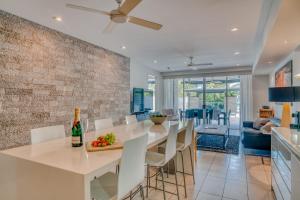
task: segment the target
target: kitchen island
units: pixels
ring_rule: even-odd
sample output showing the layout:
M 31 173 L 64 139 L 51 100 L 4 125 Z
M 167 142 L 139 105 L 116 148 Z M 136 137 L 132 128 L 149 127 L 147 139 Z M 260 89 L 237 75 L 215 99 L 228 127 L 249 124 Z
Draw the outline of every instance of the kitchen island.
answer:
M 94 152 L 87 152 L 84 146 L 77 148 L 71 148 L 71 137 L 62 138 L 42 143 L 24 146 L 6 150 L 0 152 L 0 199 L 11 200 L 65 200 L 69 199 L 76 200 L 90 200 L 90 182 L 96 177 L 98 177 L 114 169 L 121 159 L 122 149 L 108 151 Z M 112 132 L 116 135 L 117 139 L 123 142 L 131 139 L 143 134 L 148 134 L 148 148 L 151 148 L 164 141 L 167 137 L 170 125 L 179 122 L 165 122 L 161 125 L 155 125 L 150 121 L 145 121 L 128 125 L 117 126 L 100 132 L 91 132 L 86 134 L 85 141 L 91 141 L 103 133 Z M 186 130 L 187 122 L 183 121 L 179 123 L 178 133 Z

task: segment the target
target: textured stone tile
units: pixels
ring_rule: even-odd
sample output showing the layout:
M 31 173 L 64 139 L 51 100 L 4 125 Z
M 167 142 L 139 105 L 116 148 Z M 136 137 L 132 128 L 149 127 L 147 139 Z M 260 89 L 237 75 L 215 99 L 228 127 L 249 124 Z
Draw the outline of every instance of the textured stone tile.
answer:
M 0 122 L 1 130 L 0 150 L 30 143 L 30 129 L 46 126 L 61 124 L 65 125 L 66 135 L 70 135 L 70 126 L 75 106 L 81 107 L 82 119 L 89 119 L 90 129 L 94 129 L 94 120 L 106 117 L 112 117 L 116 125 L 124 122 L 124 116 L 129 113 L 130 103 L 130 65 L 130 59 L 118 54 L 86 42 L 18 17 L 0 10 L 0 42 L 1 46 L 0 55 Z

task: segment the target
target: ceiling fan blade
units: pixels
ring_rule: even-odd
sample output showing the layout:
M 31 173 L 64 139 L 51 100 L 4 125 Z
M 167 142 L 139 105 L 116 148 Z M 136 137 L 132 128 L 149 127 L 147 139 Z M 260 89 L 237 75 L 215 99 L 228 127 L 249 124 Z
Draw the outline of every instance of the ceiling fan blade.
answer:
M 130 16 L 129 18 L 128 16 L 128 22 L 138 25 L 143 26 L 147 28 L 150 28 L 156 30 L 160 30 L 162 26 L 163 25 L 152 22 L 142 19 Z
M 105 15 L 110 16 L 110 13 L 105 11 L 100 10 L 92 8 L 90 8 L 82 6 L 71 4 L 66 4 L 66 7 L 79 10 L 90 12 L 101 14 Z
M 142 0 L 125 0 L 125 1 L 121 6 L 119 9 L 120 12 L 125 15 L 129 15 L 127 14 L 138 5 Z
M 109 22 L 109 23 L 102 32 L 105 34 L 113 33 L 112 32 L 115 27 L 116 27 L 116 23 L 112 21 Z

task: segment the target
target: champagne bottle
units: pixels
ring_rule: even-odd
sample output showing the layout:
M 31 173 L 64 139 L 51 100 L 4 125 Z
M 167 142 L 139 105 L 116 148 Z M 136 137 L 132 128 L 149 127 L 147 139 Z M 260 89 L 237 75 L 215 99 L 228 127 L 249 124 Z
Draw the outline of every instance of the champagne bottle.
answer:
M 83 145 L 82 130 L 80 122 L 80 108 L 75 108 L 74 123 L 73 121 L 72 132 L 72 147 L 79 147 Z

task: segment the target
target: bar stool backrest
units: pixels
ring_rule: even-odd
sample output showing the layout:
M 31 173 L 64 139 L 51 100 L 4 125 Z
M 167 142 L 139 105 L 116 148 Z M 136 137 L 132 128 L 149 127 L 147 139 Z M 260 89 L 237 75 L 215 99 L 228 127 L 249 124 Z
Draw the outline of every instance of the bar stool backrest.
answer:
M 194 124 L 194 120 L 190 120 L 192 119 L 188 120 L 187 125 L 186 131 L 185 133 L 184 148 L 185 148 L 191 145 L 192 141 L 193 129 Z
M 66 137 L 65 136 L 65 132 L 64 125 L 60 125 L 56 126 L 51 126 L 39 128 L 33 129 L 31 129 L 31 144 L 35 144 L 48 141 L 51 140 L 62 138 Z
M 132 190 L 137 186 L 143 182 L 145 174 L 145 167 L 144 169 L 146 150 L 147 150 L 148 134 L 143 135 L 125 142 L 124 145 L 122 156 L 120 164 L 120 169 L 118 179 L 118 187 L 117 198 L 118 200 L 123 198 Z
M 126 117 L 125 115 L 125 120 L 127 125 L 132 124 L 137 122 L 137 119 L 135 115 L 127 115 Z
M 166 163 L 173 158 L 176 154 L 177 135 L 178 133 L 178 123 L 175 124 L 170 126 L 168 135 L 166 144 L 165 155 L 165 161 Z
M 113 122 L 111 118 L 105 118 L 107 119 L 103 119 L 95 120 L 95 130 L 102 130 L 110 128 L 114 127 L 113 126 Z

